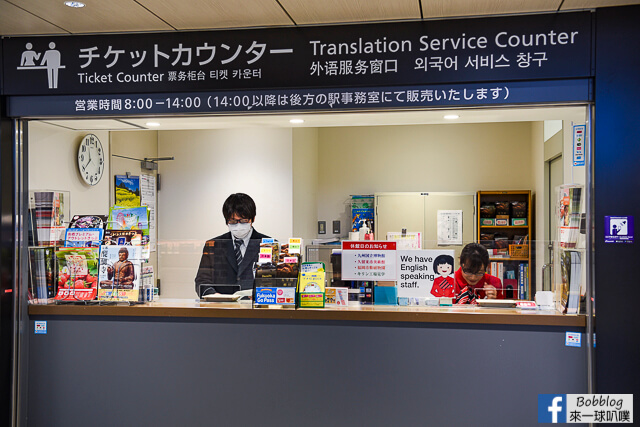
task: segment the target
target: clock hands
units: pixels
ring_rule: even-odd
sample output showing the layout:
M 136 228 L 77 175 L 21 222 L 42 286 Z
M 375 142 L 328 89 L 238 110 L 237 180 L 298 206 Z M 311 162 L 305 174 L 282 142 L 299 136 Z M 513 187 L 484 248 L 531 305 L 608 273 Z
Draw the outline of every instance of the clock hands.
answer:
M 88 135 L 84 138 L 78 153 L 78 165 L 83 179 L 87 184 L 94 185 L 98 183 L 103 173 L 104 167 L 104 155 L 100 141 L 93 135 Z
M 91 153 L 93 151 L 93 147 L 89 147 L 89 149 L 87 151 L 88 156 L 89 160 L 85 166 L 84 165 L 83 169 L 88 167 L 91 162 L 92 162 Z

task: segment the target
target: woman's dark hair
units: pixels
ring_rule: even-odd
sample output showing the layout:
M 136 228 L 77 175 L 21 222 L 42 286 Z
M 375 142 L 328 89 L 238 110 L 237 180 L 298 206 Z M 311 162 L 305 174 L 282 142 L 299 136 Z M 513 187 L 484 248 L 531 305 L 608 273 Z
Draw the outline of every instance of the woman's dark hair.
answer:
M 483 245 L 476 243 L 469 243 L 462 249 L 460 256 L 460 265 L 465 267 L 465 271 L 477 272 L 487 268 L 490 262 L 488 251 Z
M 437 269 L 439 265 L 446 264 L 452 265 L 451 266 L 453 272 L 454 264 L 454 259 L 452 256 L 443 254 L 436 257 L 433 264 L 433 269 L 437 274 Z
M 254 222 L 256 214 L 256 206 L 254 201 L 249 195 L 242 193 L 233 193 L 225 201 L 223 205 L 222 210 L 226 222 L 228 222 L 233 215 L 236 214 L 243 219 L 249 219 Z

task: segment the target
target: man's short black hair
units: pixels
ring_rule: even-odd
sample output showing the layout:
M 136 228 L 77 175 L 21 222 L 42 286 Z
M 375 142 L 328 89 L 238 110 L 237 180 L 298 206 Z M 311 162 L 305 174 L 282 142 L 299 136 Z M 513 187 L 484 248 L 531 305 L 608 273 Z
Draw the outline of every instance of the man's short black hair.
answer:
M 129 256 L 129 252 L 127 248 L 123 247 L 121 247 L 118 252 L 119 253 L 124 253 L 128 256 L 127 257 Z
M 460 264 L 464 267 L 465 271 L 478 272 L 486 269 L 490 263 L 488 251 L 483 245 L 476 243 L 469 243 L 462 249 L 460 256 Z
M 234 214 L 237 214 L 240 218 L 245 219 L 255 220 L 256 212 L 256 206 L 254 201 L 249 195 L 242 193 L 233 193 L 225 201 L 223 205 L 222 210 L 226 222 L 228 222 Z

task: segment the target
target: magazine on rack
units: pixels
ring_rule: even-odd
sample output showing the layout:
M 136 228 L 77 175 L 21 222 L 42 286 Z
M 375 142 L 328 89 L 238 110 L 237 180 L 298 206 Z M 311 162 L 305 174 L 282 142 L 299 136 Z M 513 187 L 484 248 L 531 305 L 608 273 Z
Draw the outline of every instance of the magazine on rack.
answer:
M 57 191 L 32 191 L 30 194 L 30 206 L 35 213 L 36 226 L 37 232 L 37 241 L 40 246 L 56 246 L 62 243 L 66 227 L 66 223 L 69 219 L 69 192 Z
M 142 266 L 142 247 L 138 246 L 124 245 L 103 245 L 100 250 L 99 282 L 98 299 L 102 301 L 139 301 L 139 292 L 142 275 L 141 264 Z
M 562 287 L 560 297 L 560 312 L 567 314 L 577 314 L 581 311 L 581 306 L 584 302 L 581 296 L 581 283 L 582 273 L 581 256 L 580 252 L 571 250 L 563 250 L 560 254 L 560 260 Z
M 69 228 L 106 228 L 107 220 L 107 215 L 74 215 L 69 226 Z
M 143 230 L 106 230 L 104 240 L 104 245 L 138 246 L 142 246 L 143 238 Z
M 95 247 L 99 248 L 101 246 L 104 232 L 103 228 L 67 228 L 65 235 L 65 247 Z
M 582 199 L 583 189 L 581 185 L 564 185 L 559 187 L 558 194 L 557 219 L 558 217 L 558 239 L 560 247 L 565 248 L 576 248 L 580 234 Z
M 56 250 L 56 255 L 58 266 L 58 290 L 54 300 L 75 301 L 83 301 L 95 299 L 97 294 L 97 283 L 99 247 L 63 247 Z
M 29 247 L 29 281 L 28 300 L 37 303 L 46 303 L 48 298 L 53 298 L 55 295 L 54 281 L 55 251 L 55 247 Z
M 130 208 L 115 206 L 110 208 L 110 212 L 108 222 L 108 230 L 142 230 L 142 241 L 143 249 L 142 256 L 145 260 L 149 260 L 150 250 L 150 245 L 149 214 L 148 207 L 144 206 L 139 206 Z

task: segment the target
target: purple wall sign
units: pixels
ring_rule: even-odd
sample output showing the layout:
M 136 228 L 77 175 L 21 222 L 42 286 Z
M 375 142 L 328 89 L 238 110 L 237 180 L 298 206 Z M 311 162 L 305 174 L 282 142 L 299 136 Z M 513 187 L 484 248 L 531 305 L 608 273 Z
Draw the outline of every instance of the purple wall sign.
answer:
M 633 216 L 605 216 L 605 243 L 633 243 L 634 239 L 634 220 Z

